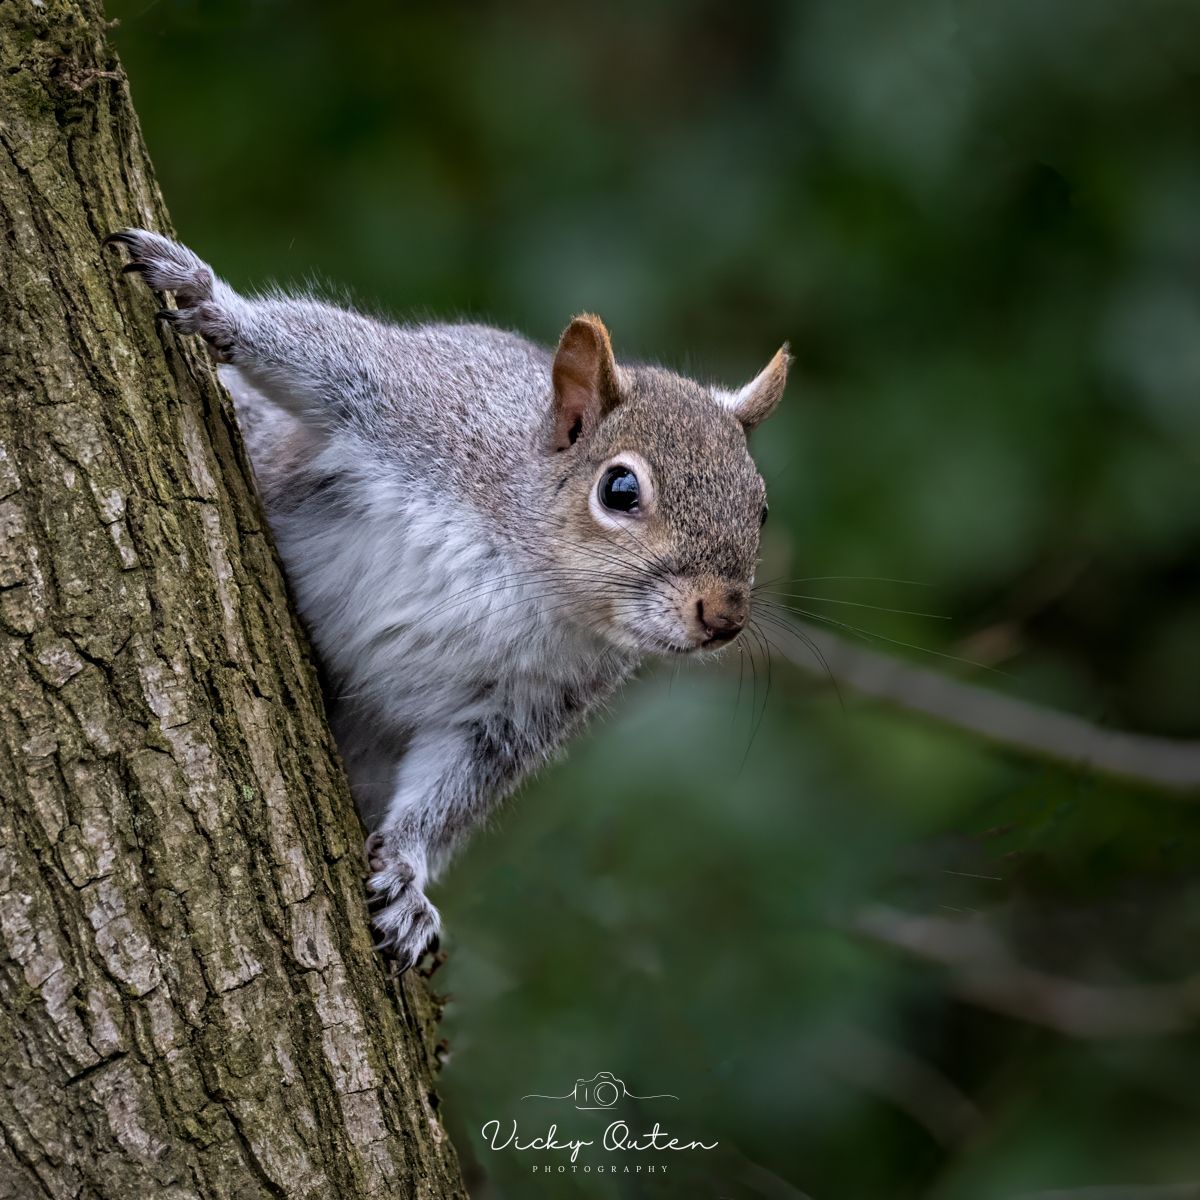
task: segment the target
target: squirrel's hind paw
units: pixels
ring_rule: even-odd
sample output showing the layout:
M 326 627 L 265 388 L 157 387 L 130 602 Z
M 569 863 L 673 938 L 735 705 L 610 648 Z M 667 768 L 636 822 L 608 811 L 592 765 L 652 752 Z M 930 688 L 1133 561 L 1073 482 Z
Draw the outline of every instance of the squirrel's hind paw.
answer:
M 400 862 L 376 871 L 368 881 L 371 896 L 372 923 L 376 933 L 376 948 L 392 959 L 400 973 L 416 965 L 428 949 L 436 949 L 440 927 L 440 914 L 416 884 L 413 869 L 406 863 Z M 373 868 L 380 861 L 367 848 Z

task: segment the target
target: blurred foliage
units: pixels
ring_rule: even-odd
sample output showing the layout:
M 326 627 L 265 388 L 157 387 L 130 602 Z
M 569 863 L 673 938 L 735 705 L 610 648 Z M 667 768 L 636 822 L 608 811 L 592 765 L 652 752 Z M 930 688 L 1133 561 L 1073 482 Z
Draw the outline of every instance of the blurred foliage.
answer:
M 795 604 L 897 643 L 984 661 L 982 682 L 1107 723 L 1185 737 L 1200 725 L 1200 7 L 1189 0 L 806 2 L 414 5 L 218 0 L 121 0 L 115 35 L 179 233 L 239 286 L 324 276 L 382 311 L 481 316 L 549 341 L 580 308 L 604 314 L 621 354 L 654 358 L 733 384 L 751 375 L 787 336 L 798 358 L 788 404 L 755 440 L 773 500 L 761 578 L 872 576 L 778 583 L 780 591 L 948 615 L 943 623 L 806 598 Z M 1178 1184 L 1200 1180 L 1200 1044 L 1194 1035 L 1078 1040 L 968 1004 L 946 970 L 899 956 L 845 932 L 854 914 L 871 905 L 988 922 L 1024 963 L 1099 985 L 1178 980 L 1200 969 L 1200 817 L 1191 803 L 1001 756 L 965 738 L 833 693 L 778 663 L 724 667 L 649 674 L 592 733 L 480 837 L 435 893 L 450 929 L 447 1114 L 481 1195 L 998 1199 L 1087 1186 Z M 602 1069 L 679 1100 L 618 1109 L 633 1124 L 721 1142 L 718 1152 L 670 1155 L 667 1176 L 530 1175 L 545 1155 L 490 1152 L 478 1136 L 489 1117 L 594 1137 L 605 1115 L 520 1101 L 524 1092 L 558 1092 Z

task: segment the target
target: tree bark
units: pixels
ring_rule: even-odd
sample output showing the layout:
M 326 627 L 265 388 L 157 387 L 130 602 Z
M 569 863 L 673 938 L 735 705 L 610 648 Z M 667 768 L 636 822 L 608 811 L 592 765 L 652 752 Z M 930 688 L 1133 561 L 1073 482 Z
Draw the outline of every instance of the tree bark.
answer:
M 227 401 L 206 359 L 155 323 L 153 301 L 124 281 L 100 249 L 103 234 L 126 225 L 171 229 L 97 0 L 0 0 L 0 384 L 0 1005 L 0 1197 L 451 1197 L 464 1191 L 432 1086 L 436 1009 L 422 980 L 390 981 L 371 947 L 363 899 L 362 834 L 327 729 L 315 674 L 291 611 Z

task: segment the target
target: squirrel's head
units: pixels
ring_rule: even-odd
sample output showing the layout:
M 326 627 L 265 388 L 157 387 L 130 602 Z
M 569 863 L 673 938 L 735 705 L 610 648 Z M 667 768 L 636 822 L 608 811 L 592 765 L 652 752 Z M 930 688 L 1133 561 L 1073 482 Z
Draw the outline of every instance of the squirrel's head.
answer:
M 761 529 L 767 513 L 765 485 L 749 454 L 746 434 L 773 412 L 784 391 L 789 360 L 785 345 L 756 378 L 736 392 L 710 388 L 659 367 L 617 365 L 605 325 L 593 315 L 575 317 L 562 336 L 552 365 L 553 401 L 549 451 L 556 459 L 553 554 L 557 589 L 570 593 L 570 609 L 610 642 L 632 649 L 669 654 L 718 648 L 729 643 L 747 624 Z

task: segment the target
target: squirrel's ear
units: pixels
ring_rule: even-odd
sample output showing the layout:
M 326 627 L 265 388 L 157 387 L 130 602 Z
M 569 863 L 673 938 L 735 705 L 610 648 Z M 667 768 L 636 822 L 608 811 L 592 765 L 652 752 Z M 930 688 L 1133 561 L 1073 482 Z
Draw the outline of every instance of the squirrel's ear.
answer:
M 717 391 L 716 396 L 720 404 L 736 415 L 748 432 L 768 417 L 777 406 L 784 392 L 791 357 L 788 344 L 784 343 L 764 369 L 749 383 L 736 392 Z
M 553 362 L 554 416 L 552 446 L 555 451 L 567 449 L 581 436 L 591 432 L 620 399 L 616 368 L 608 331 L 598 317 L 587 313 L 574 318 L 561 337 Z

